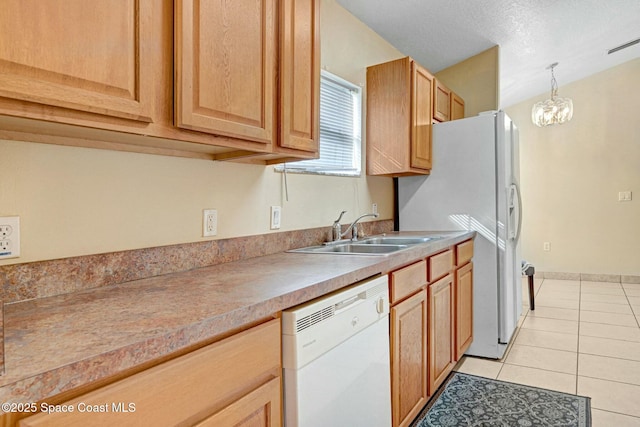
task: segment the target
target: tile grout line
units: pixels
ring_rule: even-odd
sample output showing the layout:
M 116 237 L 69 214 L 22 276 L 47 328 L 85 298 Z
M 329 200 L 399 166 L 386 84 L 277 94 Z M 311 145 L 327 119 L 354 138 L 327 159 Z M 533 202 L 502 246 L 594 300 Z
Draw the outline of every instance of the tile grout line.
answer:
M 600 411 L 614 414 L 621 415 L 632 418 L 640 420 L 640 417 L 621 412 L 614 411 L 605 409 L 597 408 L 591 408 Z
M 625 287 L 621 284 L 622 290 L 628 303 L 629 307 L 630 307 L 634 317 L 635 317 L 636 324 L 640 329 L 640 322 L 636 313 L 636 311 L 631 303 L 630 299 L 629 301 L 629 296 Z
M 613 359 L 630 362 L 635 362 L 640 364 L 640 360 L 634 359 L 630 359 L 622 357 L 606 355 L 601 354 L 584 352 L 583 355 L 598 357 L 602 358 Z
M 518 346 L 525 347 L 531 347 L 541 349 L 557 351 L 569 353 L 575 353 L 578 351 L 576 350 L 567 350 L 549 347 L 544 347 L 539 345 L 525 344 L 517 344 Z M 545 331 L 540 331 L 543 332 L 547 332 Z M 602 356 L 605 357 L 607 356 Z
M 542 371 L 546 372 L 562 374 L 567 375 L 574 375 L 570 373 L 563 371 L 555 370 L 544 368 L 536 367 L 528 365 L 519 364 L 513 363 L 503 363 L 503 365 L 507 365 L 520 367 L 529 369 Z M 598 379 L 602 379 L 600 378 L 595 378 Z
M 621 381 L 608 378 L 597 377 L 588 375 L 581 375 L 582 377 L 587 378 L 603 381 L 608 382 L 627 385 L 640 388 L 640 384 Z

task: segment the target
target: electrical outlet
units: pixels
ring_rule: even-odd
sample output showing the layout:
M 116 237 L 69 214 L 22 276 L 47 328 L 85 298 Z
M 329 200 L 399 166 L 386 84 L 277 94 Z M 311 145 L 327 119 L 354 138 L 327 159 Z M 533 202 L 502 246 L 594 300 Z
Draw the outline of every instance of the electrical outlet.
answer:
M 20 257 L 20 223 L 18 215 L 11 217 L 0 217 L 0 259 L 15 258 Z
M 281 207 L 279 206 L 271 206 L 270 217 L 270 227 L 272 230 L 275 229 L 280 229 L 281 225 Z
M 203 237 L 208 237 L 217 235 L 217 225 L 218 219 L 217 210 L 211 209 L 203 209 Z
M 2 254 L 6 252 L 10 252 L 11 248 L 11 241 L 7 239 L 5 240 L 0 240 L 0 254 Z
M 374 214 L 378 214 L 378 207 L 377 203 L 373 203 L 372 206 L 372 213 Z
M 0 239 L 4 239 L 9 237 L 9 236 L 12 232 L 13 228 L 9 225 L 4 225 L 0 224 Z
M 543 250 L 546 251 L 550 251 L 550 242 L 544 242 L 543 245 Z

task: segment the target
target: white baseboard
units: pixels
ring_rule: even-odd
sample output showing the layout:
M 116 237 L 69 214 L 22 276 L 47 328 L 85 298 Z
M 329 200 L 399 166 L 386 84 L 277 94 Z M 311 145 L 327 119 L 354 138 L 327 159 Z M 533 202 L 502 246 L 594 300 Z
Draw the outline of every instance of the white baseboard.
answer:
M 640 276 L 636 275 L 626 275 L 604 274 L 581 273 L 559 272 L 540 272 L 536 271 L 535 277 L 539 278 L 561 280 L 575 280 L 599 282 L 621 283 L 640 284 Z

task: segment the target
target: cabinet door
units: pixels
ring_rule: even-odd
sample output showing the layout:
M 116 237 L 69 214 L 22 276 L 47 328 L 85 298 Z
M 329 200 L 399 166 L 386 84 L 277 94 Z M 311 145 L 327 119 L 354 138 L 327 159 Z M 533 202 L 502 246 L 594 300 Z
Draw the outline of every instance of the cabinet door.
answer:
M 464 118 L 464 109 L 465 107 L 464 100 L 454 92 L 451 92 L 450 97 L 450 120 L 455 120 Z
M 195 427 L 281 427 L 280 394 L 280 378 L 274 378 L 262 386 L 246 395 L 229 405 L 219 412 L 197 424 Z
M 274 138 L 274 114 L 276 79 L 276 0 L 237 0 L 231 1 L 197 0 L 175 0 L 175 120 L 178 127 L 270 144 Z
M 434 84 L 435 88 L 434 99 L 434 118 L 440 122 L 449 121 L 450 119 L 450 95 L 451 91 L 441 82 L 436 79 Z
M 320 78 L 319 15 L 319 0 L 282 0 L 280 15 L 280 115 L 281 126 L 278 146 L 285 148 L 314 152 L 318 152 L 319 134 L 319 86 Z
M 433 395 L 454 367 L 454 306 L 453 283 L 453 274 L 449 275 L 428 287 L 429 317 L 428 331 L 429 359 L 429 394 Z
M 431 135 L 431 128 L 433 115 L 432 104 L 433 86 L 434 78 L 427 70 L 416 63 L 412 61 L 412 106 L 411 157 L 411 167 L 426 169 L 431 169 L 432 165 L 432 161 L 431 154 L 432 150 Z
M 407 173 L 410 169 L 411 124 L 413 120 L 411 116 L 412 80 L 412 60 L 408 57 L 367 67 L 366 100 L 366 132 L 367 140 L 366 147 L 367 175 L 395 175 Z
M 456 349 L 455 354 L 455 361 L 459 360 L 470 345 L 473 339 L 473 263 L 468 263 L 456 271 L 455 290 L 455 302 L 456 322 L 455 345 Z
M 150 30 L 153 2 L 134 0 L 113 1 L 109 0 L 3 0 L 0 12 L 0 96 L 13 99 L 147 122 L 151 122 L 152 90 L 154 84 L 150 62 Z
M 427 401 L 428 396 L 427 379 L 427 303 L 425 291 L 420 291 L 415 295 L 391 308 L 390 313 L 391 326 L 390 331 L 391 336 L 392 418 L 394 427 L 408 425 L 422 408 Z

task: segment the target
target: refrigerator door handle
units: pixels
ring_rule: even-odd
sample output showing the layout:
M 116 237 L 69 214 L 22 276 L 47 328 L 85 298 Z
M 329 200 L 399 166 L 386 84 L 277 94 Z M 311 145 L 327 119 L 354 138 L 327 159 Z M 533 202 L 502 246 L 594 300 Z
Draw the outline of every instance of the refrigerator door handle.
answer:
M 517 197 L 518 205 L 518 213 L 517 211 L 518 222 L 517 231 L 514 240 L 516 242 L 518 242 L 520 237 L 522 225 L 522 202 L 521 193 L 519 187 L 517 183 L 514 183 L 513 186 L 515 189 Z
M 521 215 L 522 211 L 522 202 L 519 188 L 517 184 L 513 182 L 509 187 L 508 201 L 509 205 L 508 217 L 509 227 L 507 236 L 515 242 L 519 240 L 521 231 L 522 221 Z

